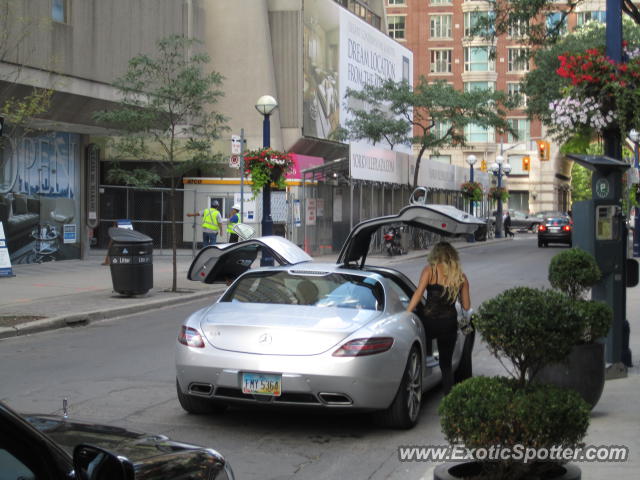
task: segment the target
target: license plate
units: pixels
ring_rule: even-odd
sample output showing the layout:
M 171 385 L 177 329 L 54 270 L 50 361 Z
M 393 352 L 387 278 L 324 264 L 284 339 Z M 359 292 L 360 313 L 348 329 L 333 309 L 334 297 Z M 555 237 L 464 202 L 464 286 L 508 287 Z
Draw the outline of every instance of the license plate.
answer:
M 550 232 L 557 233 L 561 231 L 560 227 L 550 227 L 549 230 Z
M 242 373 L 242 392 L 246 394 L 255 394 L 277 396 L 281 396 L 281 375 L 277 374 L 268 374 L 246 373 Z

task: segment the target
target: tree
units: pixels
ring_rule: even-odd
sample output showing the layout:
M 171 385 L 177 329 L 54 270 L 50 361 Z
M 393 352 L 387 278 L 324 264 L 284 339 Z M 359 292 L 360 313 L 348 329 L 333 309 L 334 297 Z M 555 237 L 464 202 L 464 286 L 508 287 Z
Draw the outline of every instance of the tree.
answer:
M 527 35 L 521 40 L 532 46 L 548 45 L 555 43 L 561 38 L 566 27 L 566 19 L 569 14 L 576 11 L 576 7 L 586 3 L 586 0 L 567 0 L 563 2 L 558 2 L 554 0 L 486 0 L 494 14 L 491 18 L 480 20 L 475 28 L 476 32 L 487 31 L 487 23 L 491 24 L 489 36 L 499 36 L 507 33 L 515 26 L 526 25 Z M 622 12 L 628 16 L 631 21 L 640 25 L 640 12 L 631 0 L 622 0 Z M 546 16 L 551 14 L 557 15 L 553 19 Z
M 224 117 L 211 108 L 223 94 L 221 88 L 223 77 L 217 72 L 204 73 L 204 68 L 210 59 L 206 54 L 190 53 L 198 41 L 180 36 L 173 35 L 157 41 L 157 53 L 155 57 L 144 54 L 137 55 L 130 60 L 127 72 L 113 83 L 123 97 L 117 107 L 108 111 L 95 112 L 94 116 L 96 120 L 118 130 L 123 137 L 113 139 L 116 166 L 109 172 L 108 180 L 143 187 L 159 182 L 159 174 L 142 169 L 128 171 L 120 167 L 118 161 L 123 158 L 156 161 L 170 181 L 169 203 L 172 241 L 173 271 L 171 291 L 177 291 L 176 246 L 176 189 L 183 174 L 194 169 L 212 165 L 220 161 L 222 155 L 212 153 L 212 143 L 226 127 Z
M 15 0 L 0 0 L 0 63 L 5 65 L 4 74 L 0 76 L 0 116 L 5 119 L 4 129 L 0 140 L 0 149 L 6 148 L 5 142 L 12 141 L 16 143 L 33 129 L 32 120 L 48 111 L 50 107 L 54 89 L 29 87 L 20 83 L 22 67 L 15 55 L 20 51 L 23 59 L 31 55 L 26 41 L 33 32 L 50 24 L 50 20 L 38 19 L 23 15 L 24 6 Z
M 436 151 L 440 148 L 465 145 L 464 129 L 467 125 L 474 124 L 485 128 L 492 127 L 501 132 L 508 131 L 514 135 L 517 134 L 505 119 L 506 113 L 507 98 L 503 93 L 484 90 L 465 92 L 456 90 L 445 82 L 428 83 L 423 76 L 413 89 L 407 82 L 397 83 L 389 79 L 380 85 L 366 85 L 359 91 L 348 89 L 346 97 L 358 101 L 359 108 L 349 107 L 350 118 L 345 125 L 350 137 L 355 140 L 367 139 L 373 143 L 386 142 L 392 150 L 398 144 L 412 145 L 417 151 L 413 183 L 414 189 L 417 185 L 421 160 L 426 150 Z

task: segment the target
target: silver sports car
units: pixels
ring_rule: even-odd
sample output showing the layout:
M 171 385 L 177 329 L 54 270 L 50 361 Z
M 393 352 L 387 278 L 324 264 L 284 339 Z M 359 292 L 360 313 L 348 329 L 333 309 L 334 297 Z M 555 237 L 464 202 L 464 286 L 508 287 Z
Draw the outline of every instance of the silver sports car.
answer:
M 233 244 L 210 246 L 200 251 L 190 268 L 189 278 L 209 283 L 222 282 L 232 283 L 216 303 L 192 314 L 181 327 L 176 347 L 177 393 L 182 408 L 191 413 L 220 412 L 232 403 L 259 404 L 373 411 L 383 425 L 410 429 L 417 421 L 423 392 L 441 380 L 433 341 L 427 340 L 420 316 L 405 310 L 416 286 L 404 275 L 392 269 L 365 264 L 373 233 L 385 225 L 409 225 L 451 235 L 469 235 L 484 222 L 450 206 L 436 205 L 410 205 L 396 215 L 372 219 L 358 224 L 349 235 L 335 264 L 319 264 L 298 247 L 282 237 L 268 236 Z M 279 266 L 250 269 L 259 254 L 274 257 Z M 454 367 L 460 363 L 462 337 L 461 333 L 454 354 Z

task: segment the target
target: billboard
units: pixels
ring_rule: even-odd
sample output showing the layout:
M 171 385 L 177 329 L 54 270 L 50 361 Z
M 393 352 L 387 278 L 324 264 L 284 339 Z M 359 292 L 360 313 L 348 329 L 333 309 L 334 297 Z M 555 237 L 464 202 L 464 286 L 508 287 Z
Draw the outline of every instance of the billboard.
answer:
M 303 132 L 304 136 L 324 139 L 331 138 L 333 133 L 348 120 L 346 93 L 349 88 L 357 90 L 366 84 L 378 85 L 388 79 L 412 83 L 413 73 L 412 52 L 332 0 L 304 0 L 304 67 Z M 364 142 L 352 143 L 350 165 L 352 178 L 369 179 L 374 178 L 378 181 L 405 183 L 407 179 L 398 179 L 399 172 L 407 172 L 408 166 L 396 167 L 388 161 L 405 163 L 405 159 L 396 159 L 395 152 Z M 398 152 L 411 153 L 411 147 L 407 145 L 395 148 Z

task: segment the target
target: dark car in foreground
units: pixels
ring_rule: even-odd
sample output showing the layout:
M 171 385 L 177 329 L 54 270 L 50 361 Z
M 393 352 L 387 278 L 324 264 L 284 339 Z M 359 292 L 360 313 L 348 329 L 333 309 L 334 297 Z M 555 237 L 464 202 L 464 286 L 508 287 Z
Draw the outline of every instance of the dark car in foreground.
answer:
M 555 216 L 553 217 L 545 218 L 538 227 L 538 247 L 546 247 L 551 243 L 557 243 L 566 244 L 572 247 L 572 234 L 573 226 L 570 218 L 566 216 Z
M 221 455 L 214 450 L 172 441 L 165 436 L 142 434 L 115 427 L 75 421 L 60 416 L 20 415 L 0 402 L 0 478 L 50 480 L 164 480 L 175 479 L 232 480 L 234 476 L 229 466 Z

